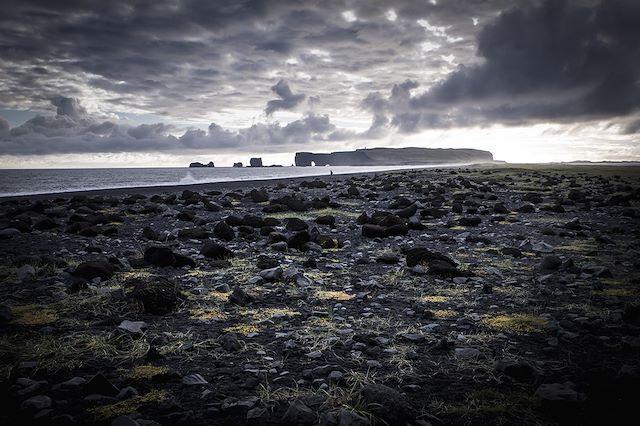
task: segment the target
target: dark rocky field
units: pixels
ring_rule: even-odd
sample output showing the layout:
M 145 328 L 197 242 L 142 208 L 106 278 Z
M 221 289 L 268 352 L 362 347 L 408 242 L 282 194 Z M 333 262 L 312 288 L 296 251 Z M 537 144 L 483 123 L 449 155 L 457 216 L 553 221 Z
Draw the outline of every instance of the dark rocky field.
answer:
M 499 166 L 463 169 L 424 170 L 251 184 L 215 184 L 163 193 L 161 188 L 140 193 L 107 192 L 0 200 L 0 424 L 223 425 L 313 424 L 351 426 L 374 424 L 405 425 L 450 425 L 637 424 L 640 380 L 640 210 L 640 169 L 620 166 Z

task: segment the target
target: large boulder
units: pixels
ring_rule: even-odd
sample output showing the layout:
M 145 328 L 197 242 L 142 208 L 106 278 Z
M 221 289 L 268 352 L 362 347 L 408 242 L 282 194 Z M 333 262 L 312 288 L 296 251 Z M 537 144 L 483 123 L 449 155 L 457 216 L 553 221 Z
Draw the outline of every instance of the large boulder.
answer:
M 205 229 L 196 227 L 194 228 L 185 228 L 178 231 L 178 238 L 183 239 L 190 239 L 203 240 L 208 238 L 211 234 Z
M 248 195 L 254 203 L 260 203 L 269 201 L 269 197 L 266 191 L 267 190 L 261 189 L 263 190 L 252 189 Z
M 140 302 L 145 312 L 157 315 L 162 315 L 171 312 L 175 307 L 177 303 L 177 292 L 175 284 L 168 280 L 162 277 L 153 277 L 147 280 L 137 282 L 134 287 L 133 296 L 136 300 Z
M 320 216 L 315 219 L 315 222 L 320 225 L 324 225 L 333 226 L 335 225 L 336 221 L 335 217 L 331 215 L 323 215 L 325 216 Z
M 210 241 L 205 243 L 201 249 L 201 253 L 206 257 L 214 259 L 224 259 L 235 256 L 234 252 L 223 246 L 214 242 Z
M 84 262 L 79 264 L 73 272 L 72 275 L 76 277 L 85 279 L 90 280 L 98 277 L 102 279 L 108 279 L 112 277 L 114 273 L 114 269 L 113 265 L 106 260 L 95 260 Z
M 557 256 L 553 255 L 544 256 L 540 264 L 540 269 L 543 271 L 551 271 L 558 270 L 562 266 L 563 260 Z
M 290 231 L 301 231 L 305 230 L 309 228 L 309 225 L 303 220 L 299 218 L 294 217 L 286 219 L 287 223 L 286 224 L 286 229 Z
M 365 384 L 360 392 L 362 400 L 377 418 L 378 417 L 389 424 L 405 424 L 411 421 L 415 417 L 415 413 L 405 397 L 399 392 L 391 388 L 381 384 Z
M 145 249 L 144 258 L 145 262 L 161 267 L 170 267 L 195 266 L 195 261 L 189 257 L 172 251 L 169 247 L 159 246 L 152 246 Z
M 416 214 L 417 210 L 417 204 L 413 204 L 409 206 L 396 212 L 396 215 L 401 218 L 407 219 L 411 217 Z
M 226 241 L 232 241 L 235 237 L 235 233 L 231 226 L 224 221 L 220 221 L 216 223 L 213 229 L 213 232 L 216 237 Z
M 295 233 L 287 239 L 287 243 L 290 248 L 294 248 L 300 250 L 304 250 L 304 245 L 311 241 L 311 237 L 310 233 L 306 230 Z
M 466 276 L 471 275 L 467 272 L 459 270 L 456 262 L 448 256 L 430 250 L 423 247 L 416 247 L 406 251 L 406 262 L 408 267 L 414 267 L 418 265 L 422 265 L 427 267 L 427 274 L 434 275 L 445 277 L 451 277 Z
M 362 236 L 370 238 L 383 238 L 387 236 L 386 232 L 386 228 L 378 225 L 370 224 L 364 224 L 362 227 Z
M 462 226 L 479 226 L 482 221 L 483 220 L 479 217 L 475 216 L 471 216 L 467 217 L 461 217 L 458 221 L 459 225 Z

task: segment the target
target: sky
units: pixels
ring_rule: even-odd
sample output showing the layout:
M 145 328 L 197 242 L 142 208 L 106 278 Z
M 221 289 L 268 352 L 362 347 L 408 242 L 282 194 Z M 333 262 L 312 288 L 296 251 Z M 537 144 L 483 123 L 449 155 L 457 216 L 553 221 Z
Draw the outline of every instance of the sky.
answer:
M 491 151 L 496 159 L 512 162 L 640 160 L 640 0 L 326 0 L 142 0 L 4 0 L 0 24 L 0 168 L 183 166 L 192 161 L 213 162 L 222 167 L 260 155 L 266 164 L 292 164 L 295 151 L 327 152 L 372 147 L 477 148 Z

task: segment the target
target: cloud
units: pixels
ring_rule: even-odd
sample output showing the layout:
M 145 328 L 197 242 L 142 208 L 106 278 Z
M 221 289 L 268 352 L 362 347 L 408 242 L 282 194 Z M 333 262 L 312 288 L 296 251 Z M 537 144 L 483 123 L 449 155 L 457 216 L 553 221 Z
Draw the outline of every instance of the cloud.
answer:
M 279 80 L 278 83 L 271 87 L 271 90 L 281 98 L 279 99 L 268 101 L 265 112 L 268 116 L 279 110 L 289 110 L 293 109 L 301 103 L 302 103 L 306 96 L 303 94 L 294 94 L 285 80 Z
M 143 124 L 136 127 L 132 127 L 127 130 L 127 134 L 135 139 L 145 139 L 161 137 L 165 136 L 172 130 L 172 126 L 161 123 L 157 123 L 155 124 Z
M 636 119 L 626 124 L 622 130 L 621 134 L 626 135 L 631 135 L 640 134 L 640 119 Z
M 451 0 L 432 2 L 421 0 L 240 0 L 232 2 L 201 0 L 47 2 L 39 0 L 6 0 L 0 19 L 0 75 L 0 107 L 41 112 L 55 103 L 56 116 L 36 118 L 13 129 L 4 129 L 0 152 L 114 152 L 192 149 L 291 146 L 305 139 L 306 149 L 328 149 L 323 143 L 392 137 L 394 132 L 414 133 L 431 128 L 452 128 L 503 123 L 516 125 L 550 121 L 567 123 L 601 119 L 618 122 L 638 109 L 640 1 L 632 0 Z M 259 115 L 305 108 L 311 112 L 290 126 L 280 123 L 251 125 Z M 163 115 L 165 123 L 130 126 L 116 120 L 118 116 Z M 370 127 L 362 132 L 320 125 L 325 112 L 356 128 Z M 221 124 L 207 129 L 177 130 L 204 120 Z M 92 99 L 84 108 L 76 99 Z M 352 12 L 348 21 L 342 16 L 347 9 Z
M 373 92 L 364 102 L 364 106 L 378 115 L 387 114 L 392 115 L 391 124 L 404 132 L 415 132 L 426 128 L 480 125 L 498 122 L 510 124 L 524 124 L 542 121 L 570 122 L 624 116 L 640 108 L 640 43 L 640 5 L 632 0 L 604 0 L 596 8 L 583 5 L 579 2 L 548 0 L 533 6 L 519 6 L 505 11 L 482 29 L 478 36 L 478 55 L 484 60 L 480 64 L 460 67 L 421 94 L 412 95 L 411 91 L 419 86 L 414 81 L 395 85 L 387 98 Z
M 82 118 L 87 116 L 87 112 L 85 108 L 80 105 L 79 101 L 75 98 L 65 97 L 60 96 L 54 97 L 51 101 L 52 105 L 57 107 L 57 111 L 58 116 L 67 116 L 76 119 Z
M 391 5 L 385 0 L 238 0 L 230 3 L 216 0 L 186 0 L 128 1 L 46 2 L 39 0 L 6 0 L 0 19 L 0 69 L 4 84 L 0 88 L 0 104 L 6 108 L 43 110 L 57 93 L 93 98 L 92 108 L 99 104 L 106 113 L 156 113 L 171 111 L 173 119 L 191 119 L 229 108 L 257 111 L 264 110 L 264 91 L 254 90 L 276 79 L 283 79 L 298 90 L 319 95 L 327 106 L 339 105 L 349 113 L 358 114 L 359 98 L 350 91 L 385 90 L 399 76 L 415 79 L 429 69 L 440 75 L 441 54 L 454 55 L 459 61 L 473 54 L 473 44 L 446 44 L 446 38 L 438 38 L 441 47 L 426 56 L 421 53 L 421 44 L 434 37 L 415 21 L 424 18 L 444 26 L 449 37 L 471 41 L 478 29 L 472 25 L 471 14 L 482 19 L 495 14 L 508 0 L 475 1 L 471 11 L 466 0 L 446 0 L 435 6 L 420 0 L 401 0 L 392 2 L 398 18 L 393 22 L 385 18 Z M 353 10 L 358 19 L 349 23 L 342 18 L 344 10 Z M 275 110 L 287 107 L 286 101 L 279 97 L 274 101 Z
M 163 123 L 145 124 L 134 126 L 121 125 L 110 121 L 98 121 L 88 115 L 78 100 L 74 98 L 54 97 L 50 103 L 57 108 L 56 116 L 37 116 L 20 126 L 11 129 L 0 120 L 0 155 L 37 155 L 83 153 L 158 152 L 194 152 L 199 151 L 234 152 L 293 150 L 297 147 L 305 146 L 314 141 L 330 141 L 343 140 L 337 136 L 348 132 L 338 130 L 327 115 L 309 113 L 298 119 L 284 125 L 277 123 L 261 123 L 236 130 L 226 129 L 214 123 L 210 124 L 207 130 L 197 129 L 188 129 L 180 136 L 171 135 L 175 127 Z
M 11 127 L 9 122 L 5 119 L 2 117 L 0 117 L 0 134 L 3 133 L 8 132 L 10 128 Z

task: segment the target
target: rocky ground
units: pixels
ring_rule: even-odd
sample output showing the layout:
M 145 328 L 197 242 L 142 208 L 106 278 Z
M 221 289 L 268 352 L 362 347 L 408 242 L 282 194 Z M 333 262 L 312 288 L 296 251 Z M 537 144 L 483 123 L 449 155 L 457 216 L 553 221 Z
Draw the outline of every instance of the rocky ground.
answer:
M 640 347 L 639 237 L 640 169 L 628 167 L 576 166 L 491 167 L 487 168 L 406 171 L 374 175 L 298 180 L 225 189 L 224 183 L 173 193 L 111 195 L 107 192 L 46 199 L 15 199 L 0 201 L 0 293 L 0 391 L 2 424 L 211 425 L 217 424 L 426 425 L 625 424 L 637 423 Z

